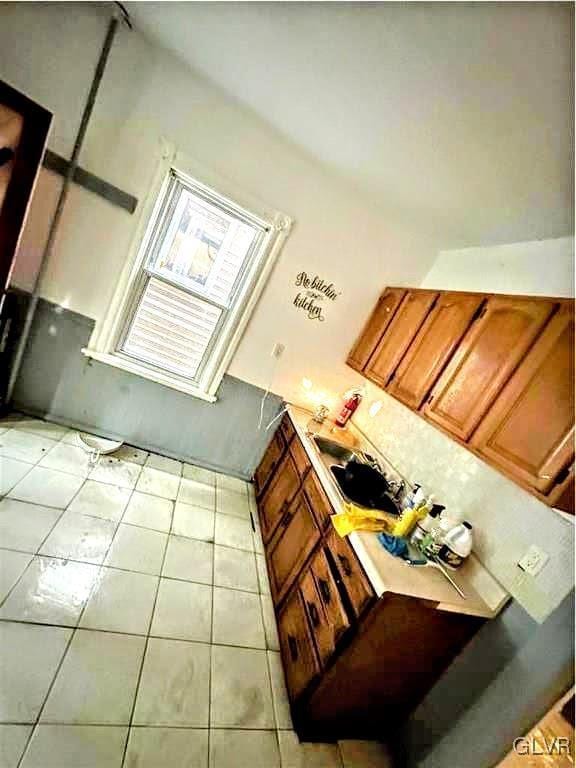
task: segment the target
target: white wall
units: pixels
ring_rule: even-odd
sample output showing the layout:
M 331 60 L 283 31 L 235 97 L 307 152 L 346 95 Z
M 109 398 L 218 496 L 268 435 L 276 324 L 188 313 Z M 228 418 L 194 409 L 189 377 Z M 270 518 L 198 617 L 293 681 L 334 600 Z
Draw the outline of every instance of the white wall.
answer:
M 155 171 L 160 137 L 166 137 L 199 164 L 246 194 L 293 217 L 296 223 L 230 366 L 230 374 L 263 387 L 271 382 L 273 344 L 281 341 L 286 349 L 272 380 L 273 390 L 296 402 L 302 398 L 301 377 L 310 377 L 316 385 L 336 395 L 358 379 L 344 364 L 347 353 L 377 295 L 385 284 L 418 284 L 434 259 L 436 246 L 374 209 L 351 189 L 285 141 L 254 116 L 226 99 L 218 90 L 183 67 L 174 57 L 148 44 L 138 33 L 122 29 L 115 42 L 81 157 L 82 165 L 143 200 Z M 68 157 L 107 21 L 95 5 L 17 3 L 0 5 L 0 70 L 4 79 L 55 111 L 54 129 L 48 146 Z M 127 256 L 137 219 L 77 187 L 73 187 L 42 291 L 43 297 L 98 320 L 104 316 L 115 285 L 115 279 Z M 29 287 L 59 182 L 52 174 L 42 172 L 14 277 L 16 286 Z M 311 321 L 291 304 L 297 290 L 293 281 L 301 269 L 334 283 L 341 296 L 326 308 L 326 322 Z
M 358 425 L 409 479 L 420 483 L 450 510 L 457 510 L 474 524 L 475 532 L 475 551 L 490 571 L 536 620 L 543 621 L 574 586 L 574 524 L 538 500 L 422 419 L 409 409 L 374 386 L 368 383 L 368 398 L 354 418 Z M 421 287 L 550 296 L 573 296 L 573 238 L 440 252 Z M 537 544 L 550 555 L 550 561 L 536 579 L 524 573 L 517 567 L 517 562 L 531 544 Z M 367 411 L 373 400 L 382 400 L 383 406 L 375 418 L 371 418 Z
M 574 237 L 565 237 L 556 239 L 515 243 L 496 246 L 441 251 L 422 283 L 423 287 L 432 288 L 486 292 L 567 297 L 574 297 Z

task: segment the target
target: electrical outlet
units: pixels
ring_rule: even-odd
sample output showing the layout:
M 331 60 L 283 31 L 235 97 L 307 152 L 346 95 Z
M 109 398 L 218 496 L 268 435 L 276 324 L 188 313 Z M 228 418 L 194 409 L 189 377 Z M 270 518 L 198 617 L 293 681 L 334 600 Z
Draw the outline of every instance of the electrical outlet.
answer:
M 283 344 L 281 343 L 275 343 L 272 350 L 272 357 L 277 358 L 277 359 L 281 357 L 284 352 L 285 348 Z
M 535 576 L 539 574 L 549 560 L 549 555 L 535 545 L 531 545 L 526 552 L 518 562 L 518 566 L 524 571 L 530 575 Z

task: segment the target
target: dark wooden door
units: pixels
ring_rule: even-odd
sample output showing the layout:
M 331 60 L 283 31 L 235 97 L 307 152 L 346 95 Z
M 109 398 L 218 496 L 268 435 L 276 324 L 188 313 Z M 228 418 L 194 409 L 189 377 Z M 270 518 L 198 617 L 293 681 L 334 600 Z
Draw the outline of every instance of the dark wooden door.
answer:
M 271 582 L 272 592 L 276 602 L 280 602 L 288 590 L 320 538 L 320 533 L 307 500 L 303 493 L 299 493 L 280 522 L 275 535 L 269 546 L 268 558 L 271 574 Z
M 311 682 L 320 675 L 320 667 L 316 654 L 312 637 L 309 629 L 301 596 L 299 590 L 295 590 L 279 617 L 279 639 L 290 698 L 294 700 L 306 687 Z
M 438 293 L 433 291 L 411 290 L 404 296 L 403 300 L 369 360 L 365 369 L 366 376 L 380 386 L 385 386 L 406 352 L 438 297 Z
M 549 492 L 560 472 L 573 462 L 574 452 L 574 309 L 567 303 L 553 316 L 525 359 L 508 382 L 481 423 L 472 440 L 472 445 L 485 457 L 502 468 L 513 477 L 545 494 Z
M 362 372 L 375 349 L 380 339 L 387 328 L 406 293 L 405 289 L 397 288 L 387 288 L 382 294 L 377 304 L 358 338 L 347 359 L 347 364 L 356 370 Z
M 468 440 L 508 379 L 536 339 L 557 305 L 552 301 L 494 296 L 489 298 L 478 321 L 470 327 L 434 388 L 423 410 L 427 418 L 464 441 Z
M 485 298 L 482 294 L 454 293 L 442 293 L 427 317 L 397 369 L 387 388 L 389 392 L 413 409 L 418 409 L 421 405 L 467 330 Z
M 259 505 L 263 537 L 266 542 L 270 539 L 276 527 L 287 510 L 297 491 L 300 481 L 299 476 L 291 456 L 288 452 L 278 466 Z

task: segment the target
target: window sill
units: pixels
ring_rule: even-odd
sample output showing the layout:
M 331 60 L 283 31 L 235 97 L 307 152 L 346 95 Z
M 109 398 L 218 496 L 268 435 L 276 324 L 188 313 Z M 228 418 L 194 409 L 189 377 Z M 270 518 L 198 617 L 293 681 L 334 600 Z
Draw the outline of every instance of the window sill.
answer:
M 176 380 L 168 374 L 153 371 L 135 362 L 114 354 L 101 352 L 87 348 L 82 348 L 82 354 L 99 362 L 104 363 L 170 388 L 208 402 L 213 403 L 217 401 L 217 397 L 202 390 L 195 385 L 189 384 Z

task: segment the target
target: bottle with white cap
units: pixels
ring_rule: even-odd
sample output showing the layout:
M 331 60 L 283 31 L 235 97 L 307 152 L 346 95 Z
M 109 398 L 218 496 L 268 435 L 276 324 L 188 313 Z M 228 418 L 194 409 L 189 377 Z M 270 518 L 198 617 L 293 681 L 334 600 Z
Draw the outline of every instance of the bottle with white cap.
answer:
M 455 569 L 459 567 L 472 550 L 473 541 L 472 530 L 472 526 L 468 521 L 464 521 L 451 529 L 445 536 L 441 547 L 438 554 L 438 559 L 451 569 Z

